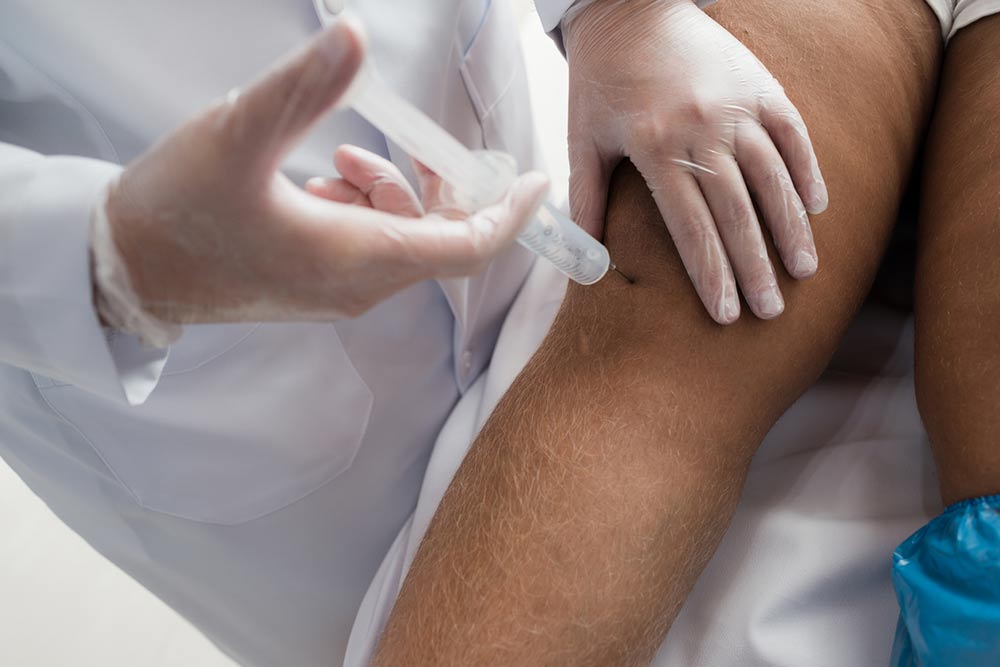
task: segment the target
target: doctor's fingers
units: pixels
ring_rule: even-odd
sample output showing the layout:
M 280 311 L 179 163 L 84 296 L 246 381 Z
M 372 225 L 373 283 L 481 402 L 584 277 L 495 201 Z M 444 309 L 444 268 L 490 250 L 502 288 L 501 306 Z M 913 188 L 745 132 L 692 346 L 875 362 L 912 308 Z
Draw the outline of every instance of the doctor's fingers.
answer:
M 313 195 L 333 202 L 367 208 L 374 208 L 367 195 L 357 187 L 343 178 L 313 177 L 306 182 L 305 187 L 306 191 Z
M 819 214 L 825 211 L 829 202 L 828 191 L 820 170 L 817 157 L 805 123 L 796 107 L 788 100 L 776 80 L 773 85 L 778 86 L 779 93 L 764 99 L 760 113 L 760 123 L 765 128 L 783 159 L 800 198 L 808 212 L 812 214 Z
M 741 291 L 754 314 L 761 319 L 773 319 L 784 311 L 784 301 L 778 285 L 759 221 L 738 164 L 732 156 L 718 153 L 711 160 L 713 174 L 694 169 L 693 173 L 709 206 Z
M 312 178 L 306 184 L 306 188 L 311 194 L 341 203 L 365 206 L 404 217 L 419 217 L 425 212 L 415 192 L 400 170 L 390 161 L 375 154 L 355 146 L 343 145 L 334 154 L 334 163 L 341 178 Z
M 349 88 L 363 60 L 366 49 L 365 38 L 358 25 L 349 20 L 338 20 L 334 26 L 323 31 L 302 49 L 290 56 L 243 90 L 231 92 L 224 101 L 211 110 L 209 118 L 224 155 L 242 170 L 253 169 L 260 175 L 267 175 L 278 167 L 283 157 L 318 119 L 335 105 Z
M 355 146 L 343 145 L 334 154 L 334 163 L 341 176 L 365 193 L 374 208 L 408 217 L 417 217 L 424 214 L 423 208 L 415 191 L 396 165 L 387 159 Z
M 809 217 L 781 155 L 763 128 L 747 125 L 738 135 L 736 147 L 736 157 L 742 172 L 789 275 L 797 279 L 805 279 L 815 274 L 818 267 L 818 256 Z
M 530 172 L 517 179 L 501 202 L 458 220 L 435 213 L 415 220 L 389 216 L 375 226 L 369 226 L 364 232 L 367 237 L 366 246 L 373 264 L 417 266 L 426 270 L 425 276 L 446 277 L 472 274 L 480 270 L 498 254 L 508 247 L 546 199 L 549 189 L 549 179 L 539 172 Z
M 453 220 L 461 220 L 466 218 L 473 212 L 466 201 L 461 197 L 452 184 L 442 178 L 438 174 L 422 163 L 415 159 L 411 159 L 414 169 L 417 174 L 423 207 L 426 213 Z
M 591 136 L 570 139 L 569 149 L 570 175 L 569 192 L 572 219 L 595 238 L 602 238 L 610 179 L 616 160 L 604 157 Z
M 695 177 L 686 167 L 671 163 L 661 155 L 652 157 L 650 152 L 632 156 L 633 162 L 651 188 L 652 194 L 680 257 L 700 298 L 712 319 L 721 324 L 731 324 L 740 317 L 740 303 L 732 269 L 710 209 Z

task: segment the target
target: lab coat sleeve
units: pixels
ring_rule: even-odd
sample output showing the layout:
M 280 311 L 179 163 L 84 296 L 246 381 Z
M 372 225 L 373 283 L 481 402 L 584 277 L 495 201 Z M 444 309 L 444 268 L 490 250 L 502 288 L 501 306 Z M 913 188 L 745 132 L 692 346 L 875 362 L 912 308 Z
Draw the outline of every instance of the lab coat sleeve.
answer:
M 146 348 L 134 337 L 102 328 L 93 307 L 89 243 L 90 219 L 106 187 L 122 168 L 114 164 L 86 158 L 43 155 L 11 144 L 0 143 L 0 362 L 19 367 L 53 382 L 70 384 L 103 397 L 136 405 L 146 400 L 158 381 L 169 350 Z

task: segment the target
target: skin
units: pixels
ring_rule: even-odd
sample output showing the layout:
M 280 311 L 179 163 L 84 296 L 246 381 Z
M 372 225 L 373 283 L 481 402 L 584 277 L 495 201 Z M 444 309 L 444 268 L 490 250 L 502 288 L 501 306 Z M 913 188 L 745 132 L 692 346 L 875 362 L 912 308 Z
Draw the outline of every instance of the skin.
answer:
M 868 290 L 889 237 L 930 109 L 940 53 L 939 24 L 923 3 L 913 2 L 730 0 L 715 7 L 713 16 L 747 45 L 779 79 L 809 125 L 830 191 L 831 209 L 813 222 L 821 269 L 816 278 L 798 283 L 778 272 L 787 312 L 770 323 L 746 316 L 727 328 L 714 324 L 701 305 L 641 176 L 628 164 L 619 168 L 612 181 L 605 241 L 622 270 L 635 278 L 635 285 L 613 276 L 588 289 L 572 286 L 548 338 L 499 405 L 457 473 L 418 552 L 374 659 L 374 665 L 630 665 L 648 663 L 722 536 L 735 507 L 752 456 L 774 422 L 821 373 Z
M 916 374 L 918 402 L 935 454 L 944 502 L 1000 493 L 1000 409 L 1000 262 L 1000 128 L 995 121 L 1000 102 L 1000 16 L 992 16 L 960 31 L 949 44 L 935 117 L 928 141 L 920 229 L 915 311 L 916 325 Z

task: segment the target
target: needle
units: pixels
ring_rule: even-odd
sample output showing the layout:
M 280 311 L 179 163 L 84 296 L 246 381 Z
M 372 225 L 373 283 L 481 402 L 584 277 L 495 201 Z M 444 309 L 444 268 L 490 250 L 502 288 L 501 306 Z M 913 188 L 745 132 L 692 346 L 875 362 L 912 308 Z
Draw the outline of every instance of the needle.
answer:
M 610 268 L 621 276 L 628 282 L 631 284 L 635 283 L 634 279 L 633 279 L 619 270 L 616 265 L 612 263 L 610 266 Z

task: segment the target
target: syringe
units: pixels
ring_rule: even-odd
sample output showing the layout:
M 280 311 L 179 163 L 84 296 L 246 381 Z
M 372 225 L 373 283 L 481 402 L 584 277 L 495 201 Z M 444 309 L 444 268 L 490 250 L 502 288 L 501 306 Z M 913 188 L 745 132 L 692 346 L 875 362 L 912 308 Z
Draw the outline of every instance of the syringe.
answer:
M 498 202 L 518 175 L 513 159 L 499 159 L 496 153 L 476 153 L 466 147 L 417 108 L 391 90 L 382 80 L 369 56 L 357 76 L 345 101 L 359 114 L 412 157 L 417 159 L 448 182 L 471 208 L 480 208 Z M 596 283 L 612 268 L 608 251 L 604 246 L 551 204 L 545 203 L 518 237 L 518 242 L 536 254 L 548 260 L 572 280 L 584 285 Z

